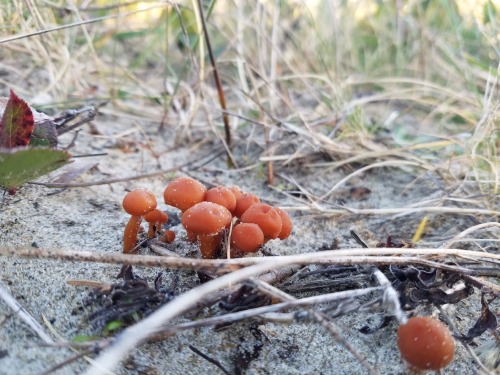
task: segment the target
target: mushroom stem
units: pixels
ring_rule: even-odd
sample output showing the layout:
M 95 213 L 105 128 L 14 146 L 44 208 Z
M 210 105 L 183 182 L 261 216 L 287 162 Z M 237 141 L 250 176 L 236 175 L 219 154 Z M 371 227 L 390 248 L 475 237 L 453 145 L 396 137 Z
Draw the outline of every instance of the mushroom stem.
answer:
M 186 229 L 188 241 L 192 243 L 195 243 L 197 240 L 197 234 L 194 232 L 187 230 Z
M 123 244 L 123 253 L 128 254 L 133 253 L 135 248 L 137 244 L 137 238 L 140 226 L 142 220 L 141 216 L 131 216 L 131 217 L 126 226 L 124 231 Z
M 149 224 L 147 238 L 150 239 L 155 237 L 155 233 L 158 227 L 159 222 L 150 222 Z
M 203 259 L 216 259 L 217 257 L 222 238 L 222 233 L 212 235 L 199 235 L 198 238 L 200 242 L 200 249 Z

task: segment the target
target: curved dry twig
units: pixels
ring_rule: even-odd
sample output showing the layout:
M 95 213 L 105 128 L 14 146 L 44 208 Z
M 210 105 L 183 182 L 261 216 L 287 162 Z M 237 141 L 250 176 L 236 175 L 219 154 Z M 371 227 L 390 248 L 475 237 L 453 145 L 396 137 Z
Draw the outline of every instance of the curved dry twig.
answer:
M 443 245 L 438 248 L 442 249 L 446 249 L 449 248 L 455 243 L 469 234 L 478 230 L 491 227 L 495 227 L 500 228 L 500 223 L 496 222 L 486 222 L 488 223 L 484 223 L 473 226 L 463 231 L 447 241 Z

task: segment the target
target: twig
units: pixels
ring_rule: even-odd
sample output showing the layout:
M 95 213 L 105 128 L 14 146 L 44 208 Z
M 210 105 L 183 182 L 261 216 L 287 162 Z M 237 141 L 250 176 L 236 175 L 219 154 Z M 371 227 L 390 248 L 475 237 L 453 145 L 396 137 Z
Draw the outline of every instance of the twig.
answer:
M 450 247 L 456 242 L 463 238 L 469 234 L 478 230 L 490 227 L 495 227 L 500 228 L 500 223 L 496 222 L 486 222 L 488 223 L 484 223 L 477 225 L 473 226 L 463 231 L 457 235 L 450 239 L 441 246 L 440 247 L 440 248 L 445 249 Z
M 287 299 L 279 298 L 285 302 L 250 309 L 227 314 L 175 325 L 160 329 L 154 335 L 154 339 L 161 339 L 183 330 L 204 327 L 219 324 L 228 324 L 254 317 L 258 317 L 268 313 L 277 312 L 291 308 L 301 306 L 309 306 L 322 303 L 329 303 L 340 300 L 359 297 L 381 290 L 381 287 L 369 287 L 363 289 L 351 290 L 331 293 L 299 299 Z M 258 278 L 253 278 L 252 281 L 257 286 L 267 285 L 272 286 Z M 273 290 L 280 290 L 273 287 Z M 283 292 L 283 295 L 289 295 Z
M 204 35 L 209 57 L 213 70 L 213 74 L 219 98 L 219 101 L 221 106 L 225 132 L 225 140 L 228 148 L 231 149 L 231 134 L 225 99 L 224 92 L 222 86 L 221 80 L 217 68 L 216 63 L 211 45 L 207 27 L 205 17 L 201 0 L 197 0 L 198 7 L 203 29 L 203 33 Z M 229 153 L 228 155 L 229 159 L 230 157 Z
M 366 368 L 370 374 L 378 374 L 375 370 L 359 353 L 354 347 L 342 337 L 335 324 L 328 316 L 309 307 L 307 310 L 317 322 L 321 324 L 335 339 L 338 342 L 342 345 L 360 362 L 362 366 Z M 295 297 L 292 296 L 260 280 L 254 278 L 252 280 L 258 287 L 262 291 L 276 298 L 290 302 L 296 301 Z M 355 291 L 346 291 L 351 293 Z M 371 289 L 370 287 L 363 290 Z
M 386 306 L 386 311 L 396 318 L 399 324 L 406 324 L 407 320 L 407 316 L 406 315 L 401 308 L 399 297 L 397 292 L 387 278 L 379 269 L 375 267 L 371 267 L 370 270 L 377 280 L 380 285 L 385 287 L 384 299 L 383 299 L 385 308 Z M 369 247 L 354 230 L 351 230 L 350 233 L 357 243 L 361 245 L 364 249 Z
M 44 343 L 49 344 L 55 344 L 54 340 L 45 332 L 43 328 L 28 312 L 23 306 L 19 304 L 15 298 L 9 293 L 2 282 L 0 282 L 0 298 L 4 300 L 5 302 L 21 320 L 22 320 L 41 338 Z
M 271 264 L 270 269 L 292 265 L 321 264 L 325 265 L 332 264 L 345 265 L 368 264 L 415 264 L 463 273 L 469 275 L 474 275 L 474 271 L 462 267 L 445 264 L 425 259 L 417 256 L 428 256 L 439 259 L 448 260 L 449 256 L 465 256 L 477 259 L 478 263 L 482 259 L 500 260 L 500 254 L 496 254 L 473 251 L 453 249 L 410 249 L 392 248 L 354 249 L 313 252 L 299 255 L 232 259 L 228 260 L 224 259 L 213 260 L 205 259 L 196 259 L 113 253 L 104 253 L 87 251 L 53 250 L 26 247 L 18 248 L 11 246 L 0 246 L 0 256 L 17 257 L 32 259 L 48 259 L 64 261 L 105 263 L 116 264 L 125 264 L 149 267 L 155 267 L 177 269 L 187 269 L 213 272 L 217 274 L 234 271 L 240 268 L 258 264 Z
M 453 333 L 453 335 L 457 337 L 461 337 L 462 335 L 454 323 L 452 319 L 448 316 L 440 305 L 436 305 L 436 306 L 440 313 L 443 319 L 450 328 Z M 481 368 L 486 374 L 494 375 L 495 374 L 491 371 L 484 365 L 471 348 L 465 340 L 459 340 L 464 347 L 474 360 Z
M 500 216 L 500 211 L 479 208 L 441 207 L 432 206 L 416 207 L 386 208 L 376 208 L 360 209 L 344 206 L 340 209 L 331 209 L 325 208 L 316 203 L 311 206 L 302 206 L 286 207 L 286 211 L 315 211 L 323 214 L 338 215 L 342 214 L 373 215 L 390 215 L 399 214 L 400 216 L 421 213 L 458 214 L 467 215 L 473 214 L 478 215 L 489 215 Z
M 85 351 L 80 352 L 53 366 L 39 374 L 40 375 L 48 375 L 81 358 L 91 354 L 95 352 L 95 348 L 92 348 Z
M 153 177 L 176 171 L 191 163 L 186 163 L 186 164 L 154 172 L 127 177 L 102 180 L 88 182 L 76 183 L 54 183 L 36 182 L 32 181 L 27 183 L 34 185 L 39 185 L 50 188 L 72 188 L 93 186 L 110 184 L 135 180 Z
M 198 355 L 200 356 L 209 362 L 213 364 L 221 370 L 224 374 L 229 375 L 233 375 L 228 371 L 216 360 L 203 353 L 192 345 L 188 345 L 188 348 Z
M 39 185 L 44 186 L 50 188 L 65 188 L 86 187 L 91 186 L 104 185 L 141 179 L 163 175 L 180 170 L 185 167 L 190 166 L 199 161 L 205 159 L 207 155 L 205 155 L 200 158 L 194 161 L 189 161 L 185 163 L 166 169 L 160 170 L 155 172 L 147 173 L 129 177 L 100 180 L 91 182 L 75 183 L 55 183 L 33 182 L 28 182 L 28 184 Z M 211 152 L 208 156 L 210 157 L 212 153 Z
M 46 33 L 63 30 L 68 28 L 72 28 L 88 24 L 104 21 L 110 19 L 127 17 L 128 16 L 147 11 L 162 7 L 167 7 L 167 3 L 155 5 L 150 7 L 129 12 L 120 14 L 115 14 L 91 19 L 83 21 L 80 21 L 47 29 L 19 35 L 16 35 L 0 40 L 0 44 L 10 42 L 21 39 L 44 34 Z
M 199 286 L 179 296 L 172 302 L 166 304 L 144 319 L 136 324 L 124 330 L 108 348 L 100 355 L 96 359 L 94 365 L 87 369 L 84 375 L 95 375 L 102 374 L 106 371 L 112 369 L 133 349 L 146 340 L 158 330 L 158 328 L 165 324 L 172 319 L 188 311 L 195 306 L 198 300 L 208 293 L 212 293 L 231 285 L 273 269 L 278 265 L 283 266 L 293 265 L 296 261 L 290 257 L 283 257 L 279 263 L 275 256 L 273 261 L 254 265 L 222 276 Z
M 406 324 L 407 320 L 407 316 L 402 310 L 397 291 L 392 287 L 392 285 L 384 274 L 380 270 L 373 266 L 373 274 L 377 280 L 380 286 L 384 287 L 385 289 L 383 300 L 383 303 L 387 311 L 390 315 L 395 317 L 399 324 Z

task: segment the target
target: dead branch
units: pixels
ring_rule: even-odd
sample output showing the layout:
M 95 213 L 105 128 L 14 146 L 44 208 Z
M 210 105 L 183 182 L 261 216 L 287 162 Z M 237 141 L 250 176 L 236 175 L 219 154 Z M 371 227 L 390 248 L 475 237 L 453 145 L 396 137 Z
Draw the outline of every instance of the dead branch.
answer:
M 4 284 L 0 281 L 0 298 L 4 300 L 5 302 L 21 320 L 22 320 L 42 339 L 45 344 L 55 344 L 54 340 L 47 334 L 42 326 L 31 315 L 7 290 Z
M 115 253 L 106 253 L 87 251 L 78 251 L 54 249 L 45 249 L 26 247 L 0 246 L 0 256 L 33 259 L 43 259 L 65 261 L 117 264 L 126 264 L 139 266 L 178 269 L 186 269 L 211 272 L 218 274 L 234 271 L 240 268 L 263 263 L 271 263 L 275 266 L 269 269 L 287 265 L 328 264 L 346 265 L 363 264 L 397 264 L 404 265 L 415 264 L 458 272 L 468 275 L 474 275 L 474 271 L 463 267 L 439 263 L 438 260 L 449 262 L 450 256 L 467 257 L 479 263 L 484 260 L 500 261 L 500 254 L 456 249 L 435 249 L 425 248 L 421 249 L 397 248 L 355 248 L 344 250 L 335 250 L 307 253 L 298 255 L 267 257 L 251 257 L 227 260 L 223 259 L 213 260 L 181 258 Z

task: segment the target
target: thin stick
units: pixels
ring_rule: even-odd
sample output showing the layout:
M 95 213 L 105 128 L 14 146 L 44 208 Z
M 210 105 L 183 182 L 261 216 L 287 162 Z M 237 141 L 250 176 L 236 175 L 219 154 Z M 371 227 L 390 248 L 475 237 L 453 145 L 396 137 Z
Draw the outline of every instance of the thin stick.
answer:
M 375 267 L 371 267 L 370 271 L 377 280 L 380 285 L 386 288 L 385 290 L 383 302 L 387 312 L 388 312 L 395 317 L 399 324 L 406 324 L 407 320 L 407 316 L 403 311 L 399 299 L 398 292 L 394 289 L 392 285 L 384 274 L 379 269 Z M 368 248 L 368 246 L 353 229 L 350 232 L 351 235 L 356 241 L 359 244 L 364 248 Z
M 264 306 L 213 317 L 188 322 L 162 328 L 155 334 L 155 339 L 162 339 L 183 330 L 198 328 L 220 324 L 227 324 L 259 316 L 273 312 L 277 312 L 291 308 L 301 306 L 311 307 L 311 305 L 323 303 L 330 303 L 348 298 L 354 298 L 363 296 L 381 290 L 381 287 L 369 287 L 362 289 L 350 290 L 325 294 L 317 296 L 307 297 L 300 299 L 287 299 L 279 298 L 285 302 Z M 253 278 L 252 282 L 258 286 L 265 285 L 272 286 L 258 278 Z M 282 291 L 283 295 L 288 295 Z
M 315 310 L 311 307 L 308 307 L 307 310 L 315 320 L 323 326 L 334 338 L 338 342 L 346 348 L 368 371 L 371 375 L 378 374 L 375 370 L 359 353 L 340 333 L 334 322 L 325 314 Z M 296 298 L 260 280 L 254 278 L 252 281 L 258 286 L 260 290 L 273 297 L 280 299 L 289 303 L 297 301 Z M 366 288 L 365 291 L 373 288 Z M 346 292 L 337 292 L 341 294 Z M 352 290 L 347 292 L 353 292 Z
M 42 339 L 44 343 L 52 345 L 56 342 L 48 335 L 40 324 L 29 313 L 22 305 L 18 303 L 16 299 L 8 292 L 3 283 L 0 282 L 0 298 L 4 300 L 5 302 L 21 320 L 22 320 Z
M 211 45 L 207 27 L 205 17 L 201 0 L 197 0 L 198 7 L 203 29 L 204 38 L 206 43 L 210 61 L 213 69 L 213 74 L 219 98 L 219 100 L 222 110 L 222 115 L 224 124 L 225 134 L 225 140 L 228 148 L 231 149 L 231 134 L 229 120 L 223 88 L 217 68 Z
M 276 267 L 276 261 L 274 258 L 272 262 L 267 262 L 251 266 L 222 276 L 199 286 L 179 296 L 172 302 L 166 304 L 144 319 L 136 324 L 124 330 L 106 350 L 96 358 L 95 362 L 83 375 L 98 375 L 113 369 L 128 353 L 151 336 L 163 325 L 172 319 L 190 310 L 204 296 L 222 289 L 228 286 L 242 281 L 270 270 Z M 278 263 L 284 266 L 295 264 L 293 260 L 290 258 Z
M 95 181 L 78 183 L 54 183 L 36 182 L 32 181 L 27 183 L 34 185 L 39 185 L 50 188 L 70 188 L 85 187 L 110 184 L 135 180 L 158 176 L 173 172 L 178 170 L 188 164 L 177 166 L 171 168 L 154 172 L 127 177 L 121 178 L 108 179 Z
M 451 255 L 456 256 L 465 256 L 478 261 L 485 259 L 500 260 L 500 254 L 495 254 L 464 250 L 452 249 L 403 249 L 385 248 L 337 250 L 308 253 L 299 255 L 252 258 L 244 258 L 227 260 L 223 259 L 212 260 L 206 259 L 196 259 L 113 253 L 104 253 L 87 251 L 53 250 L 34 248 L 18 248 L 10 246 L 0 246 L 0 256 L 17 257 L 31 259 L 47 259 L 65 261 L 136 265 L 138 266 L 209 271 L 218 274 L 234 271 L 240 268 L 258 264 L 273 263 L 271 269 L 289 265 L 326 264 L 350 265 L 357 264 L 417 264 L 462 273 L 468 275 L 475 275 L 474 271 L 461 267 L 444 264 L 417 257 L 418 255 L 446 259 Z
M 39 185 L 44 186 L 50 188 L 65 188 L 86 187 L 91 186 L 104 185 L 141 179 L 158 176 L 177 171 L 185 167 L 190 166 L 199 161 L 205 159 L 208 155 L 206 155 L 194 161 L 190 161 L 167 169 L 160 170 L 155 172 L 147 173 L 129 177 L 100 180 L 91 182 L 75 183 L 53 183 L 33 182 L 28 182 L 28 184 Z M 210 153 L 208 156 L 212 154 Z
M 463 238 L 469 234 L 480 229 L 482 229 L 490 227 L 495 227 L 500 228 L 500 223 L 494 222 L 489 222 L 485 223 L 473 226 L 463 231 L 449 240 L 441 246 L 440 247 L 440 248 L 445 249 L 450 247 L 456 242 Z
M 110 19 L 127 17 L 128 16 L 162 7 L 166 7 L 168 5 L 164 3 L 146 8 L 126 13 L 110 15 L 91 19 L 83 21 L 80 21 L 47 29 L 19 35 L 14 36 L 0 40 L 0 44 L 10 42 L 21 39 L 44 34 L 47 33 L 66 29 L 103 21 Z
M 477 208 L 443 207 L 430 206 L 416 207 L 386 208 L 376 208 L 360 209 L 343 206 L 345 208 L 339 209 L 328 209 L 316 204 L 312 206 L 306 206 L 282 207 L 289 211 L 315 211 L 322 214 L 337 215 L 345 214 L 368 215 L 391 215 L 398 214 L 402 216 L 411 214 L 420 213 L 458 214 L 467 215 L 473 214 L 480 215 L 482 214 L 489 215 L 500 216 L 500 211 Z
M 200 356 L 209 362 L 213 364 L 220 369 L 223 373 L 227 375 L 231 375 L 231 373 L 229 372 L 216 360 L 203 353 L 198 349 L 195 347 L 191 345 L 188 345 L 188 348 L 198 355 Z
M 390 160 L 381 162 L 374 163 L 359 169 L 345 177 L 337 183 L 327 192 L 320 197 L 319 200 L 324 200 L 347 181 L 352 178 L 370 169 L 377 168 L 396 166 L 411 166 L 420 167 L 428 169 L 427 166 L 417 162 L 400 160 Z
M 55 365 L 39 374 L 40 375 L 48 375 L 64 367 L 65 366 L 70 364 L 79 359 L 91 354 L 95 352 L 95 348 L 92 348 L 78 353 Z

